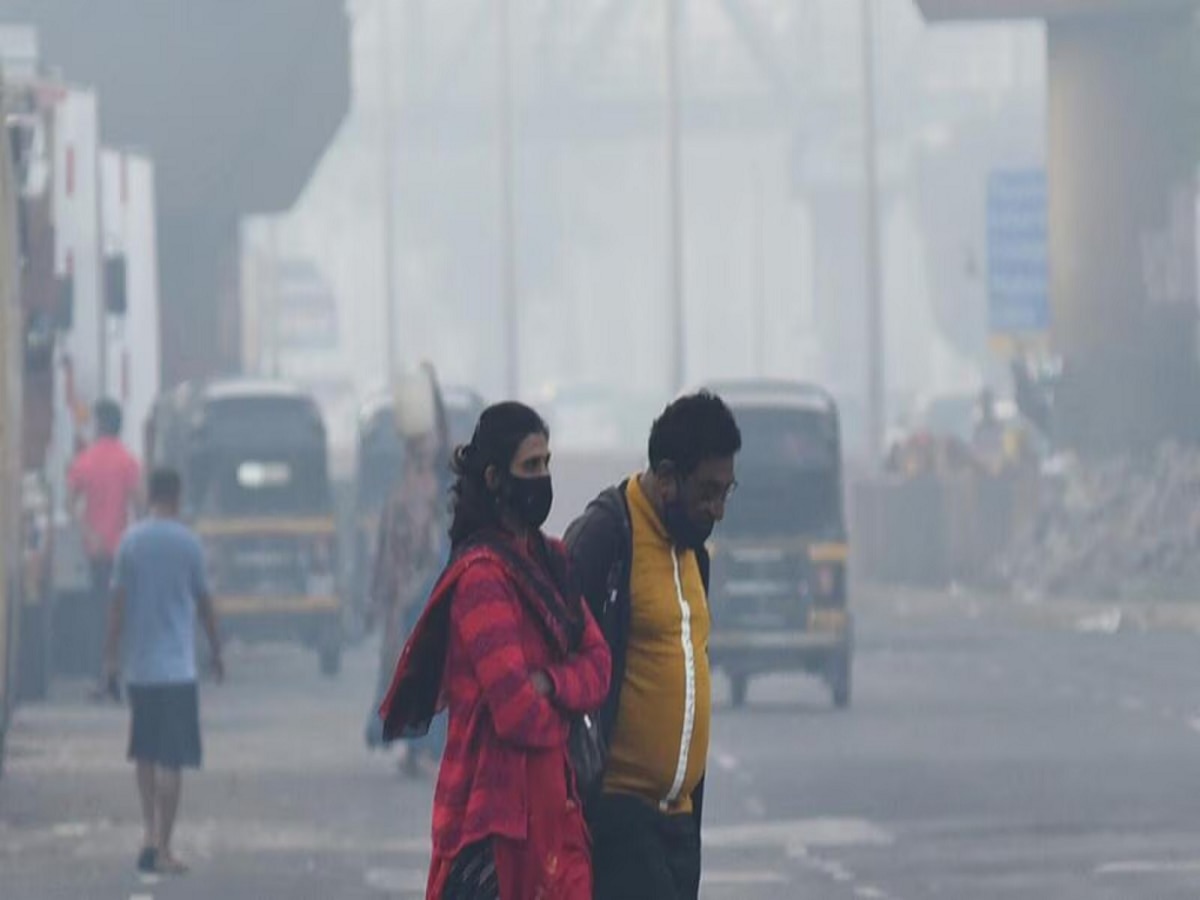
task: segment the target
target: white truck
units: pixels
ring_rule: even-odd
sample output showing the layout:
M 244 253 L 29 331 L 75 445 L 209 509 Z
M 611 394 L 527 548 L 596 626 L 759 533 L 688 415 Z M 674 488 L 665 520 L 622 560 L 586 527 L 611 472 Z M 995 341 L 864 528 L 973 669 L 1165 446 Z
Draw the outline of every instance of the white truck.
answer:
M 124 406 L 124 441 L 133 448 L 141 446 L 142 427 L 160 384 L 159 304 L 153 163 L 145 156 L 101 147 L 100 102 L 95 91 L 44 74 L 36 58 L 36 38 L 17 42 L 0 38 L 0 63 L 4 66 L 6 111 L 10 133 L 16 140 L 22 211 L 22 249 L 27 274 L 44 260 L 45 273 L 26 302 L 26 316 L 35 317 L 44 331 L 50 359 L 43 377 L 25 394 L 25 418 L 35 439 L 26 443 L 25 465 L 46 487 L 51 506 L 49 595 L 55 604 L 52 653 L 60 671 L 93 675 L 99 670 L 103 624 L 95 620 L 87 561 L 67 503 L 67 472 L 74 457 L 93 436 L 92 410 L 99 399 L 110 396 Z

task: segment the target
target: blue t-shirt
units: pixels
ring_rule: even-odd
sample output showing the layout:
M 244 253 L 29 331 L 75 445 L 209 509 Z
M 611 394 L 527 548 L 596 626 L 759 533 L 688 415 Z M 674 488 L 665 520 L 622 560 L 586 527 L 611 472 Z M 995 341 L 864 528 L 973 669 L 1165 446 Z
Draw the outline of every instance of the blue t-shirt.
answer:
M 125 591 L 125 610 L 122 639 L 125 681 L 133 685 L 186 683 L 196 681 L 195 630 L 198 598 L 209 595 L 202 547 L 193 533 L 180 522 L 164 518 L 150 518 L 128 531 L 120 544 L 114 566 L 114 586 Z

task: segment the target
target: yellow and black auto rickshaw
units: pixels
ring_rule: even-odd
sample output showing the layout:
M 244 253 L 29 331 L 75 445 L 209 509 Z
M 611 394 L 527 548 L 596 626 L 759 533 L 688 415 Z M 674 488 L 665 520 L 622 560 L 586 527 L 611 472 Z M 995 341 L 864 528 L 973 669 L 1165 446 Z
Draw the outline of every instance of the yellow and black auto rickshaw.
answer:
M 331 677 L 340 670 L 343 639 L 337 557 L 337 529 L 328 468 L 326 430 L 315 399 L 288 384 L 273 381 L 231 380 L 179 387 L 158 400 L 149 429 L 147 456 L 155 466 L 169 465 L 182 471 L 185 486 L 184 513 L 204 542 L 210 581 L 224 631 L 247 640 L 297 639 L 318 652 L 321 671 Z
M 854 623 L 848 608 L 847 549 L 838 409 L 831 395 L 817 387 L 793 382 L 745 381 L 710 385 L 732 409 L 743 435 L 743 450 L 737 461 L 738 487 L 712 545 L 711 661 L 727 673 L 735 706 L 745 702 L 750 677 L 774 671 L 803 670 L 823 678 L 838 709 L 850 705 Z

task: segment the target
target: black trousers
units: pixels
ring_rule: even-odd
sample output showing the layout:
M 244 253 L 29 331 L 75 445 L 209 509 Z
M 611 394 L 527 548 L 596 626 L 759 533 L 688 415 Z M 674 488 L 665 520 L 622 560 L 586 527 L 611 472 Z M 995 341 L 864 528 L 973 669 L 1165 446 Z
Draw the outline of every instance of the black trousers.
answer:
M 103 665 L 109 615 L 112 596 L 113 561 L 105 558 L 92 558 L 89 563 L 92 598 L 86 619 L 88 624 L 89 640 L 85 651 L 90 671 L 96 673 L 96 677 L 100 680 Z
M 637 798 L 608 794 L 589 800 L 588 817 L 593 839 L 594 900 L 698 900 L 701 873 L 701 841 L 697 823 L 693 815 L 666 815 Z

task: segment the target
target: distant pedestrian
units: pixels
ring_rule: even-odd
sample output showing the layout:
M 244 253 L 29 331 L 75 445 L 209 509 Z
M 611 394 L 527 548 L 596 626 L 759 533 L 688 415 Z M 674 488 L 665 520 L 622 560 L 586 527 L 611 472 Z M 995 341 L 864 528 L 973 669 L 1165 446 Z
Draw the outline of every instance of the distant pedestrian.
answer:
M 72 510 L 80 527 L 90 572 L 92 601 L 88 609 L 86 632 L 93 634 L 94 645 L 89 654 L 93 667 L 103 646 L 103 630 L 108 614 L 113 561 L 122 537 L 141 504 L 141 470 L 136 458 L 121 442 L 122 414 L 121 407 L 112 400 L 101 400 L 95 407 L 96 439 L 75 458 L 67 474 Z M 99 685 L 94 699 L 102 699 L 104 685 Z
M 981 391 L 978 401 L 977 415 L 972 434 L 971 445 L 977 461 L 987 473 L 996 473 L 1003 467 L 1005 452 L 1005 428 L 997 414 L 995 397 L 991 388 L 986 388 Z
M 441 707 L 449 708 L 449 732 L 434 799 L 433 853 L 426 900 L 590 900 L 593 894 L 589 842 L 567 745 L 572 723 L 600 706 L 608 687 L 611 659 L 603 638 L 578 592 L 570 588 L 565 549 L 540 531 L 553 502 L 547 427 L 534 410 L 512 402 L 485 409 L 470 443 L 456 451 L 452 557 L 403 652 L 384 710 L 386 739 L 421 733 Z
M 367 745 L 374 747 L 382 743 L 382 724 L 378 712 L 392 678 L 401 651 L 449 558 L 448 515 L 450 464 L 450 441 L 444 403 L 433 366 L 425 363 L 419 372 L 400 381 L 395 402 L 397 430 L 405 445 L 403 468 L 381 517 L 371 594 L 371 618 L 380 622 L 382 631 L 378 678 L 366 730 Z M 445 741 L 445 716 L 436 717 L 427 736 L 407 742 L 401 768 L 409 777 L 436 772 Z
M 600 495 L 566 534 L 573 566 L 591 610 L 602 626 L 613 656 L 612 687 L 599 717 L 609 753 L 601 788 L 588 802 L 587 815 L 592 829 L 596 900 L 697 900 L 701 878 L 701 815 L 709 742 L 711 699 L 708 647 L 710 624 L 708 603 L 709 561 L 706 543 L 735 489 L 735 458 L 743 443 L 734 416 L 719 397 L 703 392 L 678 399 L 654 422 L 649 439 L 649 469 Z
M 123 674 L 132 712 L 128 756 L 134 762 L 143 818 L 144 842 L 137 864 L 140 871 L 182 875 L 187 868 L 173 855 L 171 841 L 181 795 L 183 768 L 199 768 L 202 756 L 197 678 L 195 622 L 199 615 L 208 638 L 215 677 L 221 682 L 224 672 L 216 616 L 206 577 L 202 547 L 193 533 L 178 520 L 182 487 L 180 475 L 168 469 L 154 472 L 150 485 L 150 516 L 126 534 L 117 552 L 105 658 L 106 676 L 113 682 Z

